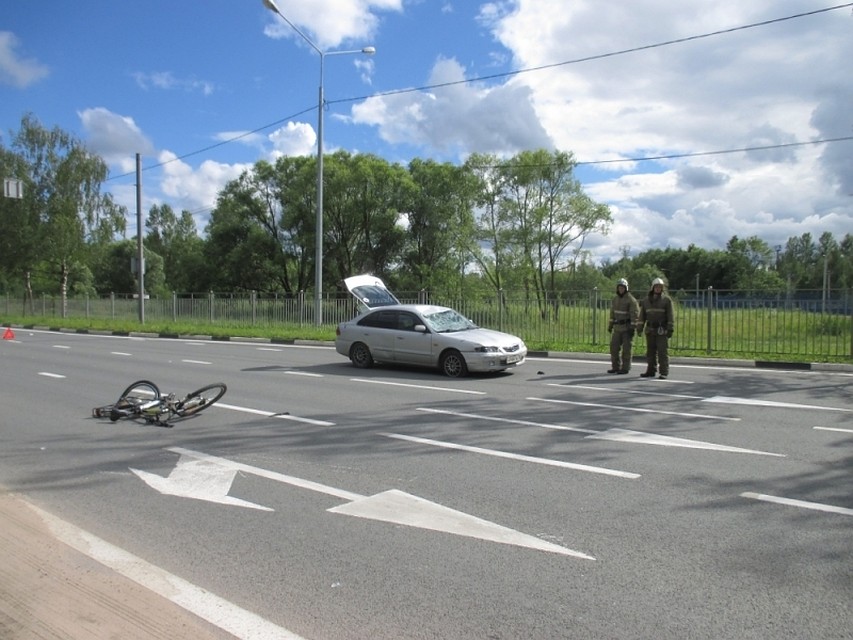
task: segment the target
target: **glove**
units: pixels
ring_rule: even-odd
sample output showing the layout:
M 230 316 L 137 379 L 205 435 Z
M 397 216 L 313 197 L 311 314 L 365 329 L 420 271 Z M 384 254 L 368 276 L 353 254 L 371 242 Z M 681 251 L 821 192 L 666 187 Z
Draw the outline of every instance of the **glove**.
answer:
M 666 333 L 667 338 L 672 338 L 674 331 L 673 329 L 668 329 Z

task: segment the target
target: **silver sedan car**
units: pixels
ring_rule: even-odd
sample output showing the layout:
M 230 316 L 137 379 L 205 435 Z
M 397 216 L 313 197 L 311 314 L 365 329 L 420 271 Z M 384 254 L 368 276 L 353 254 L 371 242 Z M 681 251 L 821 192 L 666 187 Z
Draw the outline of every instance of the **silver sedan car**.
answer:
M 435 367 L 447 376 L 460 377 L 469 372 L 499 372 L 523 364 L 528 349 L 520 338 L 502 332 L 480 328 L 451 308 L 424 304 L 401 304 L 384 286 L 381 280 L 372 276 L 356 276 L 345 280 L 348 289 L 367 310 L 348 322 L 341 323 L 337 328 L 335 344 L 337 352 L 349 358 L 356 367 L 368 368 L 379 362 Z

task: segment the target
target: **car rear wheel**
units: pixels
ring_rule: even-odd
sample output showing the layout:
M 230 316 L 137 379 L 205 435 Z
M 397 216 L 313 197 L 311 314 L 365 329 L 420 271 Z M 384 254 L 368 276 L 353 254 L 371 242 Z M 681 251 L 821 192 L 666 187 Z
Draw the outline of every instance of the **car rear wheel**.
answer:
M 351 346 L 349 356 L 354 366 L 358 368 L 372 368 L 374 361 L 369 349 L 364 343 L 358 342 Z
M 467 366 L 463 356 L 459 351 L 453 350 L 449 350 L 442 355 L 440 362 L 440 368 L 443 374 L 449 377 L 456 378 L 461 377 L 467 374 Z

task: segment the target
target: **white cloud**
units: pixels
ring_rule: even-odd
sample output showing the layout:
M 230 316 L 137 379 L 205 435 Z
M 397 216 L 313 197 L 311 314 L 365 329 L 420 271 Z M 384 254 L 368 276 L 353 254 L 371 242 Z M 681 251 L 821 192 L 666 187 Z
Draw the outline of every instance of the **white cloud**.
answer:
M 455 59 L 438 59 L 427 84 L 438 88 L 429 93 L 417 91 L 374 97 L 352 107 L 352 120 L 357 124 L 376 125 L 380 137 L 387 142 L 398 144 L 404 143 L 449 154 L 466 155 L 472 152 L 494 153 L 504 155 L 530 148 L 552 148 L 553 144 L 537 118 L 533 108 L 531 91 L 527 87 L 511 81 L 499 86 L 488 87 L 483 83 L 465 83 L 464 69 Z
M 37 82 L 49 74 L 49 68 L 34 59 L 22 57 L 15 51 L 20 41 L 13 33 L 6 31 L 0 31 L 0 84 L 5 84 L 23 89 Z
M 302 0 L 298 2 L 287 3 L 277 2 L 278 7 L 286 18 L 295 25 L 323 51 L 340 47 L 345 42 L 363 42 L 366 46 L 376 33 L 380 23 L 379 19 L 375 12 L 402 11 L 402 0 L 339 0 L 333 3 L 322 0 Z M 276 16 L 274 21 L 265 28 L 264 33 L 271 38 L 290 38 L 298 41 L 303 45 L 307 46 L 294 29 Z
M 77 113 L 86 132 L 90 150 L 99 155 L 109 164 L 119 165 L 123 171 L 132 171 L 135 166 L 135 154 L 150 155 L 155 151 L 152 144 L 139 128 L 132 118 L 116 114 L 102 107 L 86 109 Z
M 208 160 L 201 163 L 199 167 L 195 168 L 181 160 L 173 152 L 164 150 L 158 154 L 158 161 L 162 166 L 162 177 L 159 184 L 160 191 L 171 200 L 174 209 L 198 212 L 195 216 L 199 230 L 203 230 L 207 220 L 207 214 L 211 208 L 215 206 L 219 192 L 223 189 L 226 183 L 239 177 L 241 173 L 252 168 L 250 164 L 224 164 Z
M 207 81 L 190 78 L 178 78 L 170 71 L 164 71 L 160 72 L 135 72 L 133 76 L 138 86 L 144 90 L 148 90 L 154 88 L 164 90 L 169 90 L 176 89 L 191 92 L 199 92 L 206 96 L 211 95 L 215 89 L 214 83 Z
M 307 156 L 316 150 L 317 140 L 316 132 L 309 124 L 289 122 L 284 126 L 278 129 L 268 136 L 273 148 L 269 158 L 273 160 L 283 156 Z

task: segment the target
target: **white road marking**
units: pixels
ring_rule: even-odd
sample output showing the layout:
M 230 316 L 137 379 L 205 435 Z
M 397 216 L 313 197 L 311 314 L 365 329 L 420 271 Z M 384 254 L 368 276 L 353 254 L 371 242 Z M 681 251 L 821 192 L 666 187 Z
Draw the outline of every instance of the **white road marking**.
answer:
M 669 411 L 650 409 L 611 405 L 544 398 L 528 397 L 527 400 L 546 402 L 560 404 L 568 404 L 572 405 L 611 409 L 617 409 L 621 412 L 624 411 L 670 415 L 693 418 L 711 419 L 729 421 L 739 421 L 742 419 L 735 417 L 726 417 L 711 415 Z
M 120 352 L 115 351 L 111 352 L 112 355 L 125 356 L 132 356 L 132 354 L 130 353 L 124 352 Z
M 183 359 L 181 362 L 193 364 L 209 365 L 213 364 L 210 362 L 197 360 Z
M 242 640 L 303 640 L 300 636 L 201 588 L 89 533 L 33 505 L 29 505 L 41 518 L 59 540 L 96 561 Z
M 215 407 L 268 417 L 310 424 L 317 426 L 334 426 L 335 422 L 330 422 L 302 417 L 279 412 L 273 412 L 244 407 L 218 402 L 212 406 Z
M 320 378 L 324 377 L 323 374 L 314 373 L 302 371 L 295 371 L 289 370 L 284 372 L 285 374 L 292 375 Z
M 70 349 L 71 347 L 67 345 L 53 345 L 52 344 L 53 348 L 62 349 Z
M 256 350 L 262 351 L 279 352 L 283 351 L 279 348 L 264 347 L 260 347 Z
M 743 497 L 768 502 L 784 505 L 844 515 L 853 516 L 853 509 L 818 503 L 779 497 L 763 494 L 748 492 L 739 494 Z
M 811 405 L 755 399 L 719 396 L 715 396 L 702 401 L 704 402 L 713 403 L 758 406 L 780 408 L 789 408 L 830 411 L 849 412 L 853 411 L 852 409 L 830 407 L 819 405 Z
M 737 453 L 746 453 L 779 457 L 787 457 L 783 454 L 780 454 L 740 448 L 687 439 L 644 432 L 613 428 L 602 431 L 527 421 L 471 414 L 438 409 L 418 408 L 417 411 L 443 414 L 473 419 L 501 422 L 559 430 L 573 431 L 588 434 L 586 438 L 641 444 L 663 446 L 699 449 Z
M 853 429 L 834 428 L 830 427 L 815 426 L 813 429 L 818 430 L 832 431 L 836 432 L 849 433 L 853 434 Z
M 478 395 L 486 395 L 486 392 L 480 391 L 453 388 L 429 386 L 430 385 L 420 385 L 404 383 L 400 383 L 380 380 L 376 380 L 356 378 L 352 378 L 349 380 L 356 382 L 362 382 L 366 383 L 405 387 L 427 390 L 443 391 L 455 393 Z
M 712 443 L 650 433 L 617 428 L 613 428 L 604 432 L 588 436 L 587 439 L 594 439 L 663 446 L 699 449 L 735 453 L 743 453 L 779 457 L 786 457 L 785 454 L 780 454 L 716 444 Z
M 413 442 L 426 445 L 469 452 L 539 464 L 595 473 L 631 479 L 640 478 L 640 474 L 581 464 L 536 457 L 483 448 L 440 441 L 425 438 L 389 433 L 382 433 L 381 435 L 391 438 Z
M 261 506 L 227 496 L 231 482 L 238 471 L 341 498 L 348 503 L 326 511 L 420 528 L 586 559 L 594 560 L 594 557 L 426 500 L 398 490 L 388 490 L 372 496 L 366 496 L 306 480 L 231 461 L 227 459 L 172 446 L 169 450 L 181 456 L 175 469 L 166 478 L 134 469 L 130 470 L 161 493 L 246 507 L 267 509 Z M 220 475 L 215 480 L 211 477 L 216 474 Z
M 612 392 L 623 394 L 629 394 L 644 395 L 684 399 L 688 399 L 703 400 L 702 396 L 685 395 L 677 394 L 669 394 L 657 392 L 630 390 L 619 387 L 601 387 L 588 385 L 570 384 L 548 383 L 547 386 L 566 387 Z
M 63 379 L 67 377 L 64 375 L 47 372 L 39 372 L 38 375 L 39 375 L 52 378 Z
M 537 427 L 556 430 L 563 430 L 591 434 L 596 434 L 598 431 L 582 428 L 529 421 L 503 418 L 438 409 L 426 408 L 416 408 L 417 411 L 442 414 L 475 419 Z

